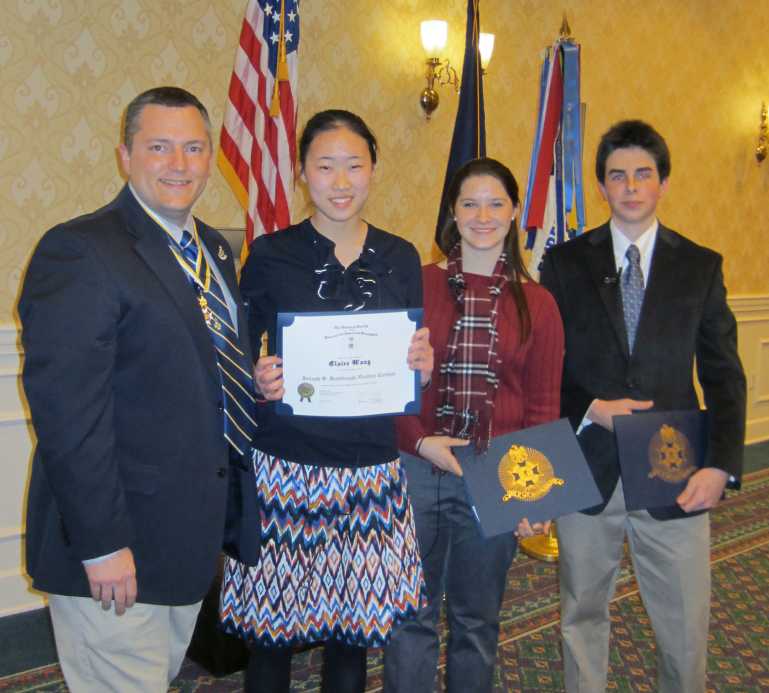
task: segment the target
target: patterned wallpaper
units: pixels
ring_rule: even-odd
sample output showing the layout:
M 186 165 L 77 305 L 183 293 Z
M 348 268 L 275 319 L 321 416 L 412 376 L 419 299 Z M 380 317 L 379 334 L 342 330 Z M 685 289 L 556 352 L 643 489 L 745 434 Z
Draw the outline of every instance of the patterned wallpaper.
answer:
M 508 163 L 524 185 L 534 124 L 540 52 L 555 38 L 564 9 L 583 50 L 583 100 L 588 103 L 585 141 L 588 222 L 598 224 L 607 216 L 593 180 L 592 160 L 599 135 L 616 119 L 638 116 L 652 121 L 668 139 L 673 155 L 673 176 L 660 216 L 667 224 L 726 254 L 726 279 L 732 293 L 766 293 L 769 253 L 762 242 L 769 231 L 769 160 L 759 167 L 753 158 L 761 99 L 769 101 L 769 55 L 765 38 L 769 22 L 769 3 L 759 0 L 564 0 L 558 3 L 535 0 L 481 0 L 482 29 L 498 36 L 486 83 L 488 153 Z M 208 105 L 217 131 L 246 0 L 1 0 L 0 5 L 0 268 L 0 323 L 11 320 L 24 266 L 37 239 L 49 226 L 107 202 L 122 185 L 115 154 L 121 110 L 137 92 L 159 83 L 173 83 L 192 90 Z M 427 260 L 457 100 L 451 89 L 441 89 L 441 104 L 430 122 L 423 120 L 417 99 L 423 84 L 423 58 L 418 36 L 419 20 L 440 16 L 451 23 L 446 55 L 459 67 L 463 48 L 465 0 L 302 0 L 302 42 L 300 48 L 300 122 L 322 107 L 345 107 L 362 114 L 379 136 L 382 155 L 366 216 L 374 223 L 411 239 Z M 196 210 L 210 224 L 242 227 L 242 213 L 217 171 Z M 296 219 L 307 211 L 305 195 L 298 189 L 293 206 Z

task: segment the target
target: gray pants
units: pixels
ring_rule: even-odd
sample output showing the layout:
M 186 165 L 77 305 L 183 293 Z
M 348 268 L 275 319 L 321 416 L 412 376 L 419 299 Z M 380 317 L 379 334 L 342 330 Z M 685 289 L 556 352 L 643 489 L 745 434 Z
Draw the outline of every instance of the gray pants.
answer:
M 622 556 L 624 538 L 627 533 L 633 564 L 641 595 L 656 636 L 658 659 L 658 683 L 655 690 L 661 693 L 704 693 L 710 599 L 709 514 L 664 521 L 655 520 L 645 511 L 626 511 L 621 481 L 604 511 L 598 515 L 572 514 L 559 519 L 561 621 L 566 689 L 570 693 L 602 693 L 606 690 L 610 634 L 609 603 L 613 595 Z
M 443 595 L 445 594 L 449 634 L 447 649 L 447 690 L 451 693 L 485 693 L 491 690 L 496 657 L 499 626 L 499 611 L 506 583 L 507 571 L 515 554 L 517 543 L 512 533 L 486 540 L 482 537 L 468 500 L 463 480 L 450 474 L 432 474 L 430 462 L 409 458 L 404 464 L 407 476 L 409 497 L 413 508 L 425 579 L 428 605 L 419 611 L 416 618 L 403 623 L 394 631 L 390 644 L 385 648 L 384 669 L 384 688 L 387 693 L 428 693 L 434 690 L 439 641 L 437 627 Z

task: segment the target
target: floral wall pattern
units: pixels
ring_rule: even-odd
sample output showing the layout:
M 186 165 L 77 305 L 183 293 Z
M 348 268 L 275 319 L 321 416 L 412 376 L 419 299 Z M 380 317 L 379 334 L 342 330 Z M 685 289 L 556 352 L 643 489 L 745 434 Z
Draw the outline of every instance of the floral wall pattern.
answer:
M 582 48 L 583 100 L 587 103 L 585 174 L 589 225 L 601 223 L 607 215 L 592 176 L 594 151 L 600 134 L 618 118 L 639 117 L 652 121 L 668 139 L 673 155 L 671 186 L 661 209 L 662 221 L 724 254 L 726 278 L 731 294 L 766 293 L 769 255 L 763 241 L 769 230 L 769 161 L 758 167 L 753 155 L 761 100 L 769 101 L 769 54 L 764 37 L 769 23 L 769 4 L 756 0 L 648 0 L 564 0 L 560 4 L 533 0 L 481 0 L 481 29 L 497 34 L 495 53 L 485 81 L 489 154 L 509 164 L 524 187 L 532 141 L 541 50 L 556 37 L 564 9 Z M 177 84 L 195 92 L 209 108 L 217 133 L 246 0 L 2 0 L 0 10 L 0 324 L 12 321 L 20 282 L 28 257 L 41 234 L 53 224 L 98 207 L 113 197 L 122 184 L 115 151 L 123 107 L 139 91 L 161 83 Z M 423 83 L 423 57 L 417 30 L 422 19 L 443 17 L 451 24 L 446 56 L 459 68 L 463 52 L 465 0 L 400 0 L 376 1 L 303 0 L 299 99 L 300 123 L 318 109 L 335 106 L 360 112 L 380 138 L 381 159 L 366 216 L 374 223 L 413 240 L 426 262 L 432 255 L 432 237 L 457 100 L 453 90 L 441 89 L 441 104 L 430 122 L 424 120 L 417 102 Z M 212 225 L 243 226 L 243 215 L 217 170 L 195 211 Z M 307 212 L 304 192 L 298 187 L 293 206 L 295 219 Z

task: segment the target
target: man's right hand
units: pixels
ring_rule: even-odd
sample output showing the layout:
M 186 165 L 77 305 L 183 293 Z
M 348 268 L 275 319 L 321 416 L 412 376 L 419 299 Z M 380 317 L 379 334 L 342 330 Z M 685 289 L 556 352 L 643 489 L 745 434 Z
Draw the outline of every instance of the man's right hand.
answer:
M 586 418 L 608 430 L 613 432 L 613 416 L 631 415 L 638 410 L 649 410 L 653 405 L 653 401 L 649 400 L 644 401 L 625 398 L 617 400 L 602 400 L 598 399 L 594 400 L 586 415 Z
M 423 438 L 419 447 L 419 455 L 432 463 L 440 469 L 449 472 L 458 476 L 463 476 L 462 469 L 452 451 L 451 448 L 455 446 L 467 446 L 470 442 L 469 440 L 450 437 L 448 436 L 427 436 Z
M 109 610 L 113 600 L 115 607 L 115 613 L 119 616 L 125 613 L 126 608 L 132 607 L 136 601 L 137 593 L 136 571 L 132 551 L 128 548 L 123 548 L 105 560 L 84 566 L 88 579 L 92 596 L 95 601 L 100 601 L 104 610 Z

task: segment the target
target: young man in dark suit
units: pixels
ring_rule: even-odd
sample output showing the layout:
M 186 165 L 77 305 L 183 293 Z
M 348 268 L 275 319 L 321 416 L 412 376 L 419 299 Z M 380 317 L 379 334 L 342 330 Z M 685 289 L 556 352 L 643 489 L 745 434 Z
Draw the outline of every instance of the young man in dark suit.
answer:
M 137 693 L 166 690 L 181 665 L 203 597 L 211 584 L 222 545 L 230 464 L 241 463 L 253 431 L 253 388 L 245 313 L 238 292 L 232 255 L 222 235 L 193 217 L 190 210 L 206 186 L 213 156 L 208 112 L 194 95 L 174 87 L 159 87 L 139 95 L 127 108 L 120 156 L 129 181 L 114 201 L 93 213 L 65 222 L 46 233 L 36 248 L 25 279 L 19 306 L 25 355 L 23 379 L 37 439 L 29 491 L 26 544 L 27 568 L 35 587 L 48 593 L 59 658 L 71 691 Z
M 741 472 L 745 421 L 745 379 L 737 350 L 737 325 L 726 301 L 721 257 L 658 223 L 655 210 L 669 183 L 670 155 L 664 139 L 650 126 L 640 121 L 624 121 L 613 126 L 600 141 L 595 168 L 600 188 L 611 210 L 611 221 L 568 243 L 552 248 L 545 257 L 540 280 L 556 298 L 564 322 L 566 339 L 561 412 L 572 420 L 604 501 L 598 507 L 559 519 L 561 618 L 567 691 L 597 693 L 606 689 L 609 634 L 609 608 L 627 535 L 640 590 L 657 638 L 659 690 L 665 693 L 704 693 L 710 596 L 709 510 L 717 505 L 727 484 L 738 486 Z M 639 511 L 626 511 L 612 417 L 649 409 L 662 410 L 698 409 L 698 401 L 693 382 L 694 361 L 710 417 L 709 446 L 704 468 L 693 474 L 673 507 Z

